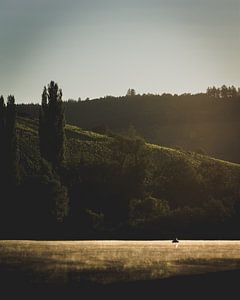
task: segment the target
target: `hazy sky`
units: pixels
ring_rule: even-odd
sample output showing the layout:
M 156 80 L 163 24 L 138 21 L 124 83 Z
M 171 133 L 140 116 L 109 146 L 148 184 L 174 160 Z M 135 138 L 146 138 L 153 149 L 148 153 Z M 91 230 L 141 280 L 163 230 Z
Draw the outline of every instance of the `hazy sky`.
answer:
M 0 0 L 0 93 L 6 96 L 10 93 L 14 94 L 18 102 L 39 102 L 43 86 L 51 80 L 56 80 L 63 89 L 64 98 L 92 98 L 107 95 L 120 95 L 125 94 L 128 88 L 135 88 L 138 93 L 150 92 L 155 93 L 170 92 L 175 93 L 204 91 L 208 85 L 233 84 L 240 87 L 240 0 L 101 0 Z

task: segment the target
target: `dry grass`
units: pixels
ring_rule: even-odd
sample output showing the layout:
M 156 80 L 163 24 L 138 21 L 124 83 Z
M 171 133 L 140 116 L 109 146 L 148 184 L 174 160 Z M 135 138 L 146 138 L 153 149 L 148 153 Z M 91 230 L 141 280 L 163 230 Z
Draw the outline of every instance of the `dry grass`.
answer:
M 87 280 L 103 283 L 107 283 L 119 281 L 131 281 L 143 279 L 156 279 L 169 277 L 178 275 L 199 274 L 216 271 L 240 269 L 240 242 L 236 241 L 181 241 L 177 247 L 169 241 L 59 241 L 55 242 L 45 241 L 0 241 L 0 267 L 8 268 L 20 271 L 28 275 L 29 279 L 34 282 L 65 282 Z

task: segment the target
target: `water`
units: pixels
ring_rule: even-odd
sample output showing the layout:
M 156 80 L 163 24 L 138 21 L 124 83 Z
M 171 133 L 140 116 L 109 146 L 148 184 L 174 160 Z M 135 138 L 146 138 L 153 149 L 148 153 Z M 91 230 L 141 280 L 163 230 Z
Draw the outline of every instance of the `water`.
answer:
M 182 241 L 178 244 L 172 244 L 171 241 L 0 241 L 0 272 L 6 272 L 10 271 L 24 275 L 24 279 L 33 283 L 45 283 L 49 284 L 53 283 L 64 284 L 68 283 L 86 281 L 104 284 L 119 282 L 128 282 L 140 280 L 147 280 L 167 278 L 175 276 L 184 275 L 203 274 L 211 272 L 240 269 L 240 241 Z

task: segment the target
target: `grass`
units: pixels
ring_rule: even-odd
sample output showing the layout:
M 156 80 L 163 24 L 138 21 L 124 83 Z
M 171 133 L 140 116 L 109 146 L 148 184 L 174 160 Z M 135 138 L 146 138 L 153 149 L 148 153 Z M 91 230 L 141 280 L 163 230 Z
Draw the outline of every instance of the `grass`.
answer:
M 76 139 L 87 140 L 93 140 L 91 141 L 103 140 L 110 139 L 104 135 L 99 134 L 91 131 L 86 131 L 76 126 L 71 125 L 67 124 L 66 123 L 66 127 L 65 127 L 67 135 L 73 137 L 78 138 Z
M 189 151 L 180 150 L 161 146 L 160 145 L 150 144 L 148 142 L 147 146 L 149 150 L 163 152 L 170 154 L 168 155 L 173 155 L 180 158 L 184 158 L 189 160 L 192 164 L 199 165 L 202 161 L 207 162 L 218 165 L 223 165 L 226 167 L 235 168 L 239 170 L 240 169 L 240 165 L 236 163 L 226 161 L 222 160 L 206 155 L 199 154 L 195 152 Z
M 131 282 L 141 280 L 153 280 L 185 275 L 203 274 L 210 272 L 232 270 L 240 268 L 240 241 L 181 241 L 177 247 L 169 241 L 59 241 L 55 242 L 49 241 L 0 241 L 0 265 L 12 269 L 20 270 L 25 274 L 31 274 L 31 277 L 26 279 L 36 283 L 43 282 L 52 284 L 57 282 L 63 284 L 70 283 L 69 281 L 79 282 L 83 280 L 103 284 L 108 284 L 116 282 Z
M 214 187 L 217 195 L 222 195 L 232 193 L 232 196 L 238 190 L 240 174 L 240 165 L 212 158 L 212 157 L 178 149 L 173 149 L 151 144 L 146 144 L 145 153 L 145 157 L 148 158 L 148 164 L 149 184 L 154 181 L 154 185 L 163 182 L 172 182 L 173 186 L 177 180 L 180 187 L 185 182 L 190 185 L 200 182 L 201 185 L 206 187 L 210 190 Z M 82 130 L 81 128 L 67 124 L 66 127 L 67 145 L 66 150 L 66 164 L 76 166 L 83 162 L 90 164 L 101 164 L 115 160 L 114 156 L 112 144 L 115 138 L 106 136 L 89 131 Z M 19 118 L 17 126 L 19 141 L 21 168 L 24 175 L 34 174 L 38 170 L 40 155 L 39 151 L 38 130 L 37 121 L 31 120 L 24 118 Z
M 106 154 L 103 151 L 107 151 L 109 155 L 109 148 L 111 144 L 114 140 L 114 138 L 93 132 L 84 130 L 76 126 L 66 124 L 66 133 L 68 140 L 68 146 L 72 148 L 71 150 L 76 152 L 80 151 L 87 152 L 87 150 L 80 149 L 80 147 L 88 149 L 88 152 L 91 152 L 95 146 L 97 150 L 95 152 L 99 152 L 99 146 L 101 146 L 103 150 L 102 156 Z M 215 165 L 222 166 L 226 168 L 236 169 L 240 171 L 240 164 L 225 161 L 204 155 L 198 154 L 194 152 L 175 149 L 164 147 L 158 145 L 152 144 L 147 143 L 147 150 L 149 154 L 158 155 L 164 155 L 167 157 L 174 157 L 179 159 L 183 159 L 196 166 L 203 162 L 207 162 Z M 21 117 L 18 118 L 17 128 L 19 132 L 22 132 L 22 134 L 32 134 L 33 137 L 37 135 L 38 129 L 37 121 Z M 35 144 L 36 148 L 38 146 Z

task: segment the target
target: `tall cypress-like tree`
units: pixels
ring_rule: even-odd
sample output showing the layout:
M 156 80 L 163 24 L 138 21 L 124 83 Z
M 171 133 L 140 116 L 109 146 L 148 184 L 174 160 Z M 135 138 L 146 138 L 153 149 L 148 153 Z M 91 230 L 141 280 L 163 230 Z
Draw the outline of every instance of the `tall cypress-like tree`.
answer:
M 42 104 L 40 109 L 39 120 L 39 128 L 40 148 L 41 156 L 48 161 L 52 163 L 54 167 L 58 166 L 64 161 L 65 153 L 65 117 L 62 99 L 62 91 L 54 81 L 51 81 L 47 88 L 45 86 L 42 95 Z
M 5 208 L 6 200 L 4 196 L 5 192 L 6 182 L 6 178 L 5 169 L 6 171 L 5 162 L 5 145 L 6 147 L 5 134 L 6 114 L 6 107 L 5 105 L 3 96 L 1 96 L 0 99 L 0 189 L 1 193 L 0 202 L 0 232 L 1 232 L 5 225 L 5 219 L 4 217 L 6 213 Z
M 6 107 L 3 96 L 1 96 L 0 99 L 0 146 L 0 182 L 1 188 L 4 187 L 5 183 L 5 173 L 6 167 L 5 168 L 6 157 L 5 159 L 6 153 L 6 138 L 5 140 L 6 134 L 5 136 L 6 130 L 5 132 L 6 124 Z
M 0 98 L 0 130 L 1 142 L 2 140 L 2 135 L 4 131 L 6 119 L 6 108 L 4 100 L 4 98 L 2 95 Z
M 6 157 L 5 155 L 6 163 L 6 176 L 9 185 L 14 186 L 18 184 L 19 180 L 19 161 L 17 145 L 16 124 L 16 110 L 15 99 L 13 95 L 8 96 L 6 111 L 6 120 L 5 131 L 6 153 Z
M 39 140 L 40 150 L 42 158 L 51 163 L 55 171 L 61 164 L 64 160 L 65 148 L 65 118 L 62 97 L 62 91 L 55 82 L 51 81 L 47 88 L 45 86 L 42 94 L 42 101 L 39 113 Z M 69 201 L 66 188 L 61 183 L 57 176 L 52 182 L 47 184 L 49 191 L 49 206 L 52 202 L 51 214 L 54 215 L 57 221 L 62 222 L 68 213 L 68 203 Z
M 42 104 L 39 110 L 39 140 L 40 150 L 41 156 L 47 160 L 49 160 L 48 155 L 48 151 L 47 147 L 48 143 L 47 139 L 48 137 L 47 126 L 48 106 L 48 98 L 47 89 L 45 86 L 42 95 Z

